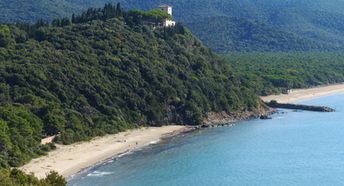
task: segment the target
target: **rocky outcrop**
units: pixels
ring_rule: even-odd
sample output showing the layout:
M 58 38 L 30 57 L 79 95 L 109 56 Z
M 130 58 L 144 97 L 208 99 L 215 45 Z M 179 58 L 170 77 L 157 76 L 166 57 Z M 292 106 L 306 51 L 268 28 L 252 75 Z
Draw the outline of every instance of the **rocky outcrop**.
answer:
M 201 127 L 203 128 L 208 127 L 229 126 L 233 124 L 234 122 L 251 119 L 259 118 L 262 116 L 268 116 L 275 112 L 277 110 L 264 106 L 262 106 L 257 109 L 249 111 L 248 110 L 233 112 L 224 112 L 226 111 L 220 112 L 210 112 L 208 113 L 206 118 L 202 121 Z
M 321 112 L 335 112 L 335 109 L 329 108 L 331 107 L 319 106 L 303 105 L 299 104 L 283 103 L 279 103 L 276 101 L 269 101 L 271 102 L 266 102 L 266 105 L 273 108 L 281 108 L 285 109 L 302 110 L 310 111 Z
M 268 115 L 263 114 L 263 115 L 260 116 L 260 119 L 264 120 L 271 119 L 273 119 Z

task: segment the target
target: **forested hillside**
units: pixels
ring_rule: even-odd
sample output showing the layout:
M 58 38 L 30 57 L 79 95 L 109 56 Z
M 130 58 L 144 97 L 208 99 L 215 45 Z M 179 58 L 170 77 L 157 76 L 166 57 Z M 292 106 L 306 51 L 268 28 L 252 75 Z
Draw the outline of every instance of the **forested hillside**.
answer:
M 188 22 L 185 24 L 192 29 L 193 33 L 211 48 L 220 53 L 226 53 L 230 51 L 253 52 L 262 52 L 267 51 L 276 52 L 286 51 L 284 52 L 307 51 L 321 51 L 342 50 L 341 46 L 318 41 L 302 37 L 292 32 L 288 32 L 281 29 L 278 29 L 265 24 L 238 18 L 234 18 L 223 16 L 215 17 L 205 18 Z
M 128 129 L 147 125 L 156 126 L 172 123 L 197 125 L 210 112 L 230 112 L 252 110 L 259 106 L 260 102 L 256 94 L 265 95 L 273 93 L 285 92 L 291 88 L 301 88 L 344 81 L 344 56 L 337 53 L 281 53 L 277 51 L 335 51 L 343 49 L 344 18 L 339 8 L 343 5 L 338 1 L 338 6 L 322 1 L 278 1 L 274 2 L 246 0 L 239 1 L 201 0 L 165 1 L 174 6 L 175 19 L 184 23 L 172 28 L 162 28 L 154 29 L 143 24 L 145 20 L 158 21 L 169 16 L 161 12 L 124 11 L 119 5 L 115 6 L 108 4 L 103 8 L 92 8 L 82 13 L 71 16 L 73 12 L 80 12 L 90 6 L 100 7 L 105 0 L 94 1 L 88 0 L 11 1 L 3 0 L 0 5 L 0 22 L 8 21 L 13 23 L 0 24 L 0 180 L 6 185 L 48 185 L 65 184 L 63 179 L 53 172 L 46 180 L 39 180 L 8 167 L 19 166 L 33 158 L 44 154 L 53 148 L 53 145 L 39 145 L 42 137 L 59 134 L 55 142 L 67 144 L 111 133 L 115 133 Z M 160 1 L 122 0 L 122 4 L 128 9 L 133 8 L 151 9 L 156 7 Z M 219 52 L 225 53 L 231 51 L 273 51 L 279 53 L 238 53 L 227 55 L 224 60 L 204 46 L 183 24 L 187 25 L 204 43 Z M 13 24 L 17 21 L 28 21 L 33 23 L 22 23 Z
M 91 7 L 102 7 L 105 3 L 110 2 L 114 2 L 110 0 L 75 0 L 0 0 L 0 22 L 29 22 L 33 23 L 42 18 L 46 20 L 50 21 L 56 18 L 68 16 L 69 17 L 74 13 L 80 13 L 84 10 Z
M 223 53 L 237 51 L 253 51 L 277 51 L 305 51 L 302 49 L 317 51 L 324 49 L 329 50 L 343 50 L 344 42 L 343 31 L 344 15 L 341 10 L 344 9 L 344 2 L 339 0 L 278 0 L 274 1 L 266 0 L 230 0 L 226 1 L 220 0 L 183 0 L 179 1 L 171 0 L 167 0 L 163 2 L 174 6 L 176 19 L 183 22 L 207 45 Z M 149 9 L 159 4 L 159 0 L 146 1 L 142 0 L 120 0 L 125 7 Z M 237 35 L 230 34 L 239 31 L 245 30 L 250 33 L 254 33 L 258 36 L 262 36 L 258 43 L 255 37 L 246 36 L 238 39 Z M 246 47 L 234 48 L 228 43 L 244 43 Z M 252 21 L 257 23 L 248 28 L 246 21 Z M 238 24 L 233 24 L 233 18 L 239 20 Z M 282 42 L 282 44 L 275 44 L 269 41 L 275 41 Z M 203 31 L 198 31 L 201 27 Z
M 166 16 L 163 12 L 144 12 L 134 11 L 124 12 L 120 7 L 107 4 L 103 9 L 90 9 L 79 16 L 75 16 L 71 19 L 56 19 L 50 24 L 40 20 L 35 24 L 4 24 L 0 26 L 0 166 L 4 167 L 21 165 L 36 156 L 43 154 L 53 146 L 40 146 L 40 139 L 47 135 L 59 134 L 57 141 L 66 144 L 109 133 L 116 133 L 131 128 L 148 125 L 157 126 L 170 123 L 187 124 L 198 124 L 210 112 L 228 111 L 227 112 L 250 110 L 258 107 L 260 103 L 258 97 L 246 87 L 241 85 L 241 80 L 230 67 L 209 49 L 204 47 L 187 29 L 180 25 L 170 28 L 153 29 L 143 24 L 145 18 L 151 16 L 150 20 L 158 21 Z
M 275 93 L 287 93 L 287 90 L 299 88 L 307 88 L 322 85 L 338 83 L 344 82 L 344 55 L 341 53 L 319 52 L 315 53 L 309 52 L 302 52 L 300 53 L 239 53 L 226 55 L 225 58 L 241 76 L 245 77 L 248 83 L 247 86 L 261 95 L 269 95 Z
M 185 23 L 191 31 L 197 35 L 205 44 L 222 53 L 237 51 L 309 51 L 344 50 L 344 14 L 342 10 L 344 9 L 344 2 L 340 0 L 277 0 L 273 1 L 267 0 L 193 0 L 119 0 L 64 0 L 60 1 L 56 0 L 28 0 L 24 1 L 12 0 L 2 0 L 0 3 L 0 22 L 17 21 L 29 21 L 34 22 L 41 18 L 50 21 L 57 17 L 72 16 L 72 13 L 80 12 L 89 7 L 99 7 L 108 2 L 121 2 L 126 9 L 138 9 L 149 10 L 157 7 L 161 3 L 174 5 L 174 16 L 177 21 Z M 240 47 L 232 47 L 238 43 Z M 239 33 L 240 37 L 232 33 Z

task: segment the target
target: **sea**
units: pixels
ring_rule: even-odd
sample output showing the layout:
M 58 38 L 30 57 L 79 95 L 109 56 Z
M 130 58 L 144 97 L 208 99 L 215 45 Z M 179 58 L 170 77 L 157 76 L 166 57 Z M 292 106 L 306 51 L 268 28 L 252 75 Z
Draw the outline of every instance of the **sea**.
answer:
M 204 129 L 198 130 L 171 138 L 119 157 L 115 157 L 73 176 L 68 179 L 68 185 L 73 186 L 198 186 L 254 186 L 265 186 L 269 185 L 278 186 L 288 185 L 293 186 L 315 186 L 327 185 L 331 186 L 344 185 L 344 93 L 300 102 L 304 104 L 328 106 L 338 110 L 333 113 L 326 113 L 290 110 L 281 110 L 272 116 L 272 120 L 263 120 L 257 119 L 246 121 L 237 122 L 234 126 Z

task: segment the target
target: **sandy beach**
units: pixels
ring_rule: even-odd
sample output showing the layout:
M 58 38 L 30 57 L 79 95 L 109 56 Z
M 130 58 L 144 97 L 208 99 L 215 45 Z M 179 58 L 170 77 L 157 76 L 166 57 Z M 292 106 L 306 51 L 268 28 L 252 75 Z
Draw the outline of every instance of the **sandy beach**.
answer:
M 96 138 L 88 142 L 83 142 L 70 145 L 57 145 L 57 149 L 48 153 L 48 155 L 33 160 L 29 163 L 20 168 L 22 170 L 28 173 L 32 173 L 39 178 L 43 178 L 52 170 L 59 172 L 63 176 L 67 177 L 79 172 L 84 169 L 110 158 L 133 150 L 141 148 L 151 143 L 157 142 L 162 138 L 178 134 L 191 128 L 184 126 L 164 126 L 162 127 L 150 127 L 132 130 L 113 135 L 109 135 Z M 260 97 L 265 101 L 275 100 L 282 103 L 294 103 L 298 101 L 320 97 L 338 93 L 344 93 L 344 84 L 335 84 L 337 85 L 324 86 L 307 89 L 301 89 L 293 90 L 288 94 L 275 95 Z
M 129 151 L 141 148 L 151 143 L 154 143 L 163 138 L 181 133 L 191 128 L 185 126 L 165 126 L 161 127 L 151 127 L 132 130 L 112 135 L 96 138 L 88 142 L 83 142 L 70 145 L 57 145 L 56 150 L 49 152 L 48 155 L 33 160 L 29 163 L 22 167 L 20 169 L 28 173 L 32 173 L 39 178 L 43 178 L 52 170 L 56 171 L 65 177 L 68 177 L 102 161 Z
M 339 93 L 344 93 L 344 84 L 334 84 L 336 85 L 322 86 L 306 89 L 296 89 L 292 90 L 287 94 L 274 95 L 261 97 L 263 101 L 267 101 L 276 100 L 277 102 L 284 103 L 294 103 L 300 101 L 331 95 Z

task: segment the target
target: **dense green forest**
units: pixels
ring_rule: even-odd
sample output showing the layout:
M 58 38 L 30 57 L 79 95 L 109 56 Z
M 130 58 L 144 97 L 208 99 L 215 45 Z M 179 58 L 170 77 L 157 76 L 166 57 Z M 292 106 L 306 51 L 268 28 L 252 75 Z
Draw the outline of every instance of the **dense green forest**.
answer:
M 304 51 L 303 48 L 316 51 L 320 48 L 325 48 L 329 50 L 335 50 L 339 47 L 342 52 L 344 46 L 344 31 L 343 27 L 344 23 L 344 2 L 340 0 L 258 0 L 174 0 L 165 0 L 163 3 L 174 5 L 174 14 L 177 21 L 184 22 L 192 32 L 196 34 L 207 46 L 211 46 L 215 49 L 222 49 L 215 51 L 224 53 L 238 51 L 251 51 L 254 49 L 261 51 L 260 46 L 263 44 L 264 51 L 276 51 L 276 49 L 281 49 L 278 51 Z M 141 8 L 147 10 L 157 6 L 162 1 L 158 0 L 118 0 L 125 8 Z M 238 35 L 250 32 L 263 37 L 257 46 L 256 38 L 249 35 L 238 40 L 238 36 L 233 34 L 238 31 L 243 31 Z M 242 48 L 237 49 L 225 44 L 230 42 L 235 43 L 242 43 L 245 39 L 247 48 Z M 269 41 L 282 41 L 282 47 L 276 43 L 276 47 Z M 247 28 L 247 21 L 257 23 Z M 233 24 L 233 18 L 238 19 L 238 24 Z M 198 33 L 198 29 L 203 28 L 203 32 Z M 276 40 L 276 36 L 279 38 L 286 38 L 283 40 Z M 213 26 L 218 26 L 225 29 L 218 29 Z M 291 33 L 296 40 L 291 40 Z M 299 42 L 300 39 L 308 42 Z M 297 45 L 297 49 L 292 47 Z M 216 40 L 217 42 L 211 41 Z
M 169 28 L 154 29 L 144 24 L 145 19 L 159 21 L 160 16 L 166 16 L 161 12 L 123 11 L 119 4 L 115 6 L 107 4 L 101 9 L 92 8 L 79 15 L 73 15 L 72 18 L 54 19 L 50 24 L 41 19 L 34 24 L 1 24 L 0 30 L 0 168 L 19 166 L 37 156 L 45 154 L 53 145 L 40 146 L 40 141 L 44 136 L 59 134 L 55 142 L 67 144 L 110 133 L 114 133 L 141 126 L 158 126 L 171 123 L 186 124 L 199 124 L 209 111 L 225 111 L 230 112 L 256 109 L 261 104 L 254 92 L 241 84 L 242 79 L 233 71 L 231 67 L 209 49 L 205 47 L 182 24 Z M 9 180 L 17 176 L 8 172 L 1 174 Z
M 3 186 L 17 186 L 15 185 L 22 186 L 64 186 L 67 184 L 65 179 L 61 176 L 59 175 L 55 172 L 53 172 L 46 176 L 46 178 L 40 180 L 31 175 L 28 175 L 16 169 L 9 170 L 7 169 L 0 169 L 0 185 Z
M 267 95 L 275 93 L 286 93 L 288 89 L 303 88 L 307 88 L 320 85 L 331 84 L 344 82 L 344 54 L 340 53 L 320 52 L 313 53 L 307 52 L 302 52 L 300 53 L 236 53 L 225 55 L 224 57 L 241 76 L 245 77 L 247 81 L 246 85 L 252 88 L 256 92 L 261 95 Z
M 183 23 L 206 45 L 212 48 L 217 52 L 225 53 L 237 51 L 241 52 L 254 51 L 264 52 L 273 51 L 327 51 L 344 50 L 344 15 L 342 10 L 344 9 L 344 2 L 340 0 L 253 0 L 166 0 L 79 0 L 27 0 L 23 1 L 15 0 L 2 0 L 0 3 L 0 22 L 35 22 L 41 18 L 45 20 L 50 21 L 57 17 L 71 17 L 73 13 L 79 13 L 89 7 L 100 7 L 109 2 L 120 2 L 127 9 L 137 9 L 150 10 L 156 8 L 161 3 L 174 5 L 174 16 L 177 21 Z
M 110 0 L 51 0 L 0 0 L 0 22 L 29 22 L 33 23 L 42 18 L 47 21 L 51 21 L 56 18 L 59 17 L 71 16 L 74 13 L 80 13 L 88 8 L 93 7 L 102 7 L 106 3 L 113 2 L 115 1 Z
M 301 88 L 344 81 L 344 55 L 330 51 L 342 50 L 344 41 L 343 17 L 340 11 L 330 5 L 324 6 L 324 1 L 303 1 L 296 5 L 296 1 L 289 1 L 270 3 L 262 1 L 257 4 L 252 0 L 234 1 L 206 0 L 166 1 L 175 6 L 175 18 L 191 28 L 191 32 L 179 23 L 176 27 L 154 29 L 144 24 L 147 20 L 155 22 L 170 16 L 157 10 L 146 12 L 137 10 L 125 11 L 118 5 L 106 4 L 104 8 L 90 8 L 83 12 L 88 6 L 100 6 L 106 0 L 92 1 L 88 0 L 10 1 L 0 1 L 0 22 L 13 22 L 0 25 L 0 179 L 4 185 L 63 185 L 66 181 L 54 172 L 44 180 L 39 180 L 18 170 L 8 168 L 20 166 L 33 158 L 44 154 L 55 147 L 51 144 L 42 146 L 39 141 L 45 136 L 59 134 L 55 142 L 66 144 L 142 126 L 158 126 L 170 123 L 198 125 L 208 112 L 226 111 L 230 112 L 256 109 L 261 103 L 257 96 L 283 92 L 293 88 Z M 124 7 L 150 10 L 158 5 L 159 1 L 122 0 Z M 276 53 L 234 53 L 219 57 L 190 33 L 195 33 L 205 44 L 222 53 L 230 51 L 273 51 Z M 280 12 L 282 5 L 290 8 Z M 283 53 L 279 51 L 294 51 L 294 53 Z M 303 12 L 300 7 L 308 7 Z
M 313 39 L 305 38 L 291 32 L 284 31 L 284 30 L 271 27 L 271 26 L 253 21 L 248 21 L 244 19 L 228 17 L 224 16 L 216 17 L 205 18 L 188 22 L 185 24 L 192 29 L 192 32 L 211 48 L 220 53 L 226 53 L 230 51 L 253 52 L 263 52 L 267 51 L 274 52 L 279 52 L 286 51 L 284 52 L 307 51 L 329 51 L 344 49 L 339 45 L 329 44 L 324 42 L 320 42 Z

